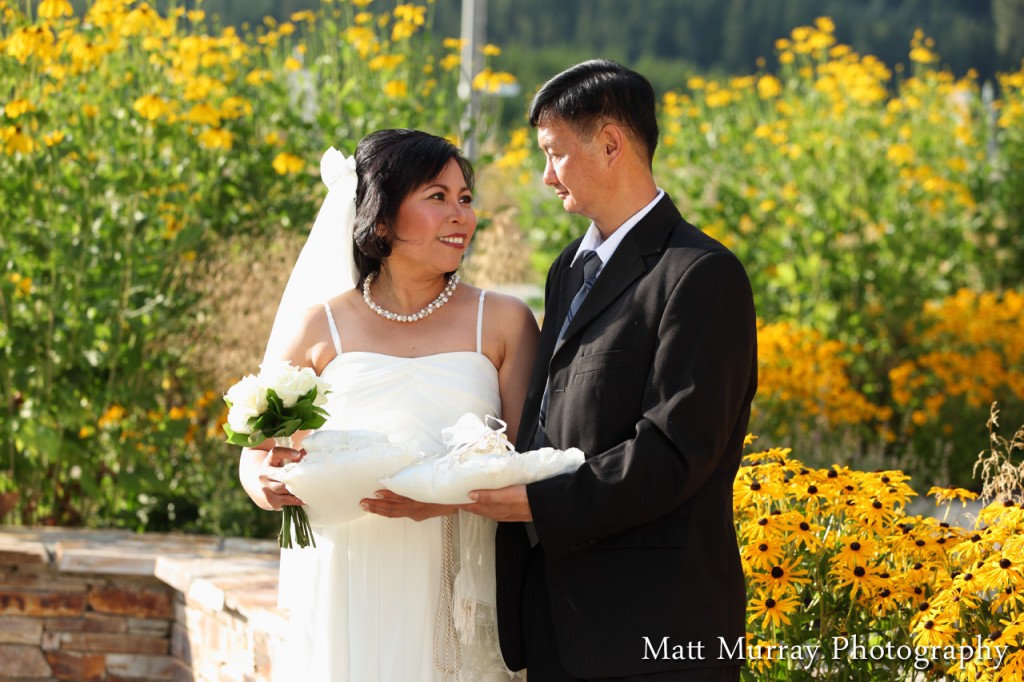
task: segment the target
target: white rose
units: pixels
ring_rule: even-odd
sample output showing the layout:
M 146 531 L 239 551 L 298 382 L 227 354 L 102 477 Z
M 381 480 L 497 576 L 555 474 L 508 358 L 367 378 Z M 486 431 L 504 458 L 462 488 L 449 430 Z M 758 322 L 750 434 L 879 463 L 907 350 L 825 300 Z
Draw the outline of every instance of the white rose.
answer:
M 227 419 L 229 425 L 233 431 L 240 433 L 250 433 L 248 422 L 250 418 L 257 416 L 267 409 L 266 393 L 258 378 L 252 375 L 248 375 L 229 389 L 224 398 L 231 404 Z
M 326 385 L 315 373 L 312 369 L 307 367 L 298 368 L 285 361 L 281 362 L 266 363 L 261 366 L 260 381 L 266 389 L 273 389 L 281 400 L 285 408 L 289 408 L 295 405 L 298 400 L 315 388 L 322 392 L 321 385 Z

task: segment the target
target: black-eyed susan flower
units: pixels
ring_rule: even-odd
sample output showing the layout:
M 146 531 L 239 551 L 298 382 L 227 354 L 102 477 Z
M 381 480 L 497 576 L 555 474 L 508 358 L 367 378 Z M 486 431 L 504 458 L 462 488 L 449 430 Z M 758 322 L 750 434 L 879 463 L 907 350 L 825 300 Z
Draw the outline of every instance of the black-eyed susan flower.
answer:
M 757 595 L 750 600 L 748 607 L 752 619 L 763 618 L 762 628 L 775 627 L 780 627 L 792 623 L 788 615 L 798 610 L 801 601 L 796 597 L 791 595 L 781 596 L 777 598 L 769 595 Z
M 977 498 L 977 493 L 961 488 L 952 486 L 944 487 L 933 486 L 929 490 L 927 495 L 935 498 L 936 506 L 949 503 L 955 501 L 959 501 L 965 505 L 967 501 L 971 501 Z
M 951 618 L 945 615 L 937 615 L 932 618 L 922 618 L 912 632 L 912 637 L 917 646 L 947 646 L 953 644 L 956 639 L 956 630 L 953 625 Z
M 769 594 L 773 596 L 778 596 L 792 590 L 801 585 L 807 584 L 811 581 L 807 576 L 807 571 L 799 567 L 800 563 L 800 557 L 794 558 L 785 558 L 781 562 L 765 572 L 754 572 L 750 577 L 752 583 L 761 587 Z
M 863 535 L 851 538 L 844 538 L 841 542 L 841 546 L 839 551 L 832 560 L 835 564 L 848 566 L 867 565 L 873 561 L 877 548 L 877 543 L 869 537 Z
M 757 570 L 770 570 L 771 567 L 777 565 L 783 557 L 785 553 L 781 542 L 775 540 L 761 539 L 749 543 L 743 548 L 742 556 L 750 567 Z
M 851 565 L 844 563 L 840 563 L 830 571 L 830 575 L 835 579 L 835 587 L 839 589 L 848 588 L 851 599 L 855 599 L 858 595 L 869 595 L 881 587 L 883 583 L 879 578 L 879 569 L 872 565 Z
M 768 538 L 778 539 L 784 537 L 788 529 L 788 526 L 784 517 L 779 514 L 773 514 L 769 513 L 752 520 L 744 525 L 741 530 L 741 535 L 746 539 L 750 541 Z
M 977 577 L 980 583 L 989 589 L 1000 590 L 1010 587 L 1020 587 L 1024 581 L 1021 574 L 1024 567 L 1019 558 L 1010 556 L 1003 552 L 998 552 L 985 561 L 985 566 L 977 571 Z

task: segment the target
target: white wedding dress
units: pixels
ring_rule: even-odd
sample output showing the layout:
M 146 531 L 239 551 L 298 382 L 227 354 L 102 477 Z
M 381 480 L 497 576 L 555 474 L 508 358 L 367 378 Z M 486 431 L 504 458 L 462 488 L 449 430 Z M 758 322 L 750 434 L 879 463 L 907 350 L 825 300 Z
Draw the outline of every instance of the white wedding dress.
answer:
M 446 580 L 451 588 L 451 572 L 444 573 L 443 518 L 434 518 L 421 522 L 366 514 L 351 522 L 314 529 L 316 549 L 284 550 L 282 558 L 282 605 L 290 608 L 291 631 L 283 664 L 275 670 L 274 680 L 309 682 L 421 682 L 446 680 L 507 682 L 510 676 L 501 660 L 494 617 L 493 522 L 460 511 L 454 524 L 454 598 L 441 587 Z M 460 351 L 408 358 L 365 352 L 343 352 L 328 308 L 337 354 L 321 373 L 333 388 L 326 408 L 330 416 L 323 429 L 397 430 L 425 452 L 444 452 L 441 430 L 452 425 L 465 413 L 501 416 L 497 370 L 479 348 L 484 294 L 480 298 L 476 351 Z M 460 632 L 452 632 L 446 607 L 453 603 Z M 466 594 L 477 595 L 471 605 L 462 597 Z M 289 567 L 297 557 L 301 568 Z

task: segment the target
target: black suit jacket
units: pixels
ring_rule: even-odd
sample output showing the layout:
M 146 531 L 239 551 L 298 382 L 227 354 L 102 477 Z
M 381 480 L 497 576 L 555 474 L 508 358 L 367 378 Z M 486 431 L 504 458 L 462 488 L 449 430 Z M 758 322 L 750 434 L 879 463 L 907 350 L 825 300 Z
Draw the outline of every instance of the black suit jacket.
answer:
M 569 267 L 580 241 L 573 242 L 556 260 L 548 273 L 544 326 L 516 443 L 534 444 L 542 393 L 550 375 L 545 440 L 556 448 L 582 448 L 587 458 L 579 471 L 526 486 L 537 534 L 544 549 L 552 613 L 561 662 L 576 677 L 613 677 L 741 662 L 718 659 L 722 641 L 732 651 L 745 632 L 745 588 L 732 514 L 732 484 L 738 468 L 756 384 L 756 324 L 751 288 L 742 265 L 726 248 L 684 221 L 667 195 L 625 236 L 560 341 L 556 337 L 582 276 Z M 501 523 L 496 538 L 499 634 L 506 662 L 512 670 L 524 667 L 521 613 L 522 584 L 530 548 L 523 523 Z M 677 644 L 690 654 L 683 660 L 673 656 Z

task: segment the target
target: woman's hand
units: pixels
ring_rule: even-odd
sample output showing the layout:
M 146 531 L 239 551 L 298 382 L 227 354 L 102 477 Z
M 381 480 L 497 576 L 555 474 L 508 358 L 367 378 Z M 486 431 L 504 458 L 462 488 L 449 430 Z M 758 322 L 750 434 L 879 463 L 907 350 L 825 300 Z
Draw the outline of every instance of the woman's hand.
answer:
M 302 460 L 305 452 L 283 447 L 274 447 L 268 451 L 257 449 L 243 449 L 240 461 L 240 478 L 246 491 L 254 502 L 262 509 L 276 511 L 284 506 L 304 504 L 299 498 L 291 494 L 279 479 L 281 469 L 284 465 Z
M 361 500 L 360 504 L 365 511 L 390 518 L 409 518 L 417 522 L 438 516 L 442 516 L 453 513 L 459 509 L 455 506 L 419 502 L 396 494 L 387 490 L 377 490 L 375 498 L 368 498 Z

